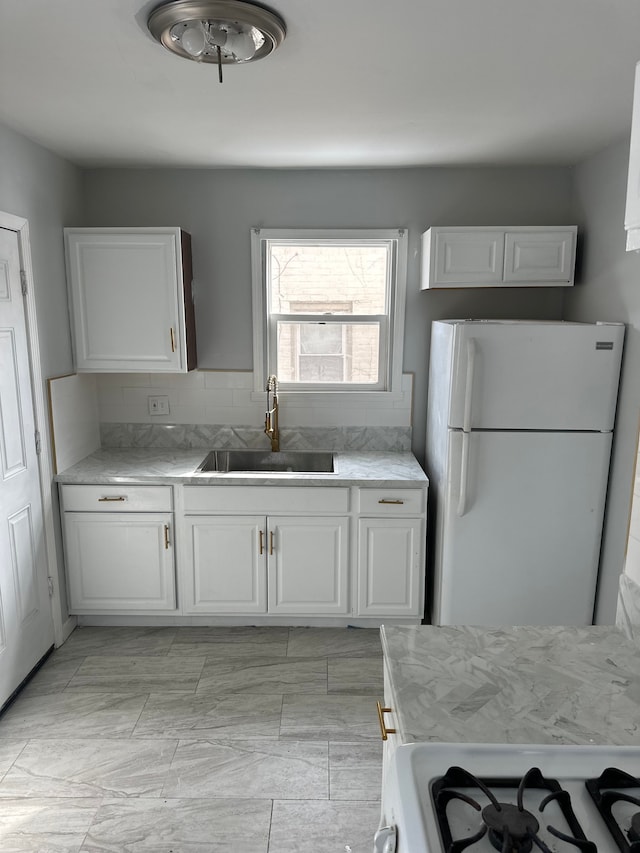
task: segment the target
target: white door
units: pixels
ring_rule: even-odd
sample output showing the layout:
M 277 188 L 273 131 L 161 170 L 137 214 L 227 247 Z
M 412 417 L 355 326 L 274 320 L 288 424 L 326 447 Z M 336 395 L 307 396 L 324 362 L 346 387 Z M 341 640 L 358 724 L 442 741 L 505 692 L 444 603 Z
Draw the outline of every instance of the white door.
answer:
M 185 521 L 185 532 L 187 557 L 183 575 L 185 588 L 182 602 L 183 612 L 209 614 L 250 613 L 265 613 L 267 608 L 266 553 L 266 520 L 264 516 L 196 516 L 186 516 Z
M 66 561 L 70 600 L 70 612 L 80 614 L 90 612 L 170 611 L 176 608 L 173 548 L 172 513 L 64 512 Z
M 358 576 L 358 614 L 364 616 L 422 616 L 422 604 L 420 571 L 422 567 L 421 555 L 424 536 L 424 526 L 421 519 L 386 518 L 364 518 L 359 520 Z
M 466 410 L 468 429 L 587 430 L 607 431 L 613 429 L 624 332 L 623 324 L 586 324 L 539 322 L 474 322 L 458 323 L 455 330 L 449 427 L 463 428 Z
M 24 307 L 21 289 L 18 240 L 15 232 L 0 228 L 0 684 L 0 707 L 55 641 L 48 590 L 43 516 L 35 442 L 35 424 Z
M 322 616 L 348 613 L 348 518 L 330 518 L 282 517 L 268 519 L 268 608 L 270 613 L 303 614 Z
M 448 496 L 437 512 L 445 515 L 437 521 L 442 540 L 436 587 L 441 591 L 434 616 L 438 624 L 516 625 L 591 625 L 593 610 L 611 443 L 611 433 L 480 432 L 471 434 L 467 481 L 461 476 L 462 434 L 454 431 L 450 437 Z M 460 502 L 460 491 L 466 481 L 466 498 Z
M 154 371 L 177 372 L 185 369 L 182 340 L 183 306 L 177 295 L 182 288 L 181 267 L 178 261 L 179 233 L 177 229 L 169 229 L 170 233 L 128 231 L 100 233 L 92 231 L 66 231 L 76 368 L 80 372 Z

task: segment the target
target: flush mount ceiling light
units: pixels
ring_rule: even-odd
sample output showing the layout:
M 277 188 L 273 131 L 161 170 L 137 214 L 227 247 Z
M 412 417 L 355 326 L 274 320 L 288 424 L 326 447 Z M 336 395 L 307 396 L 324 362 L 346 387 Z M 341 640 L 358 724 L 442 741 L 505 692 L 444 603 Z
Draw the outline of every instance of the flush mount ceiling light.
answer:
M 283 42 L 286 32 L 283 20 L 266 8 L 241 0 L 170 0 L 152 11 L 147 22 L 150 33 L 166 48 L 181 57 L 199 62 L 218 64 L 220 82 L 222 82 L 222 65 L 245 63 L 265 58 Z

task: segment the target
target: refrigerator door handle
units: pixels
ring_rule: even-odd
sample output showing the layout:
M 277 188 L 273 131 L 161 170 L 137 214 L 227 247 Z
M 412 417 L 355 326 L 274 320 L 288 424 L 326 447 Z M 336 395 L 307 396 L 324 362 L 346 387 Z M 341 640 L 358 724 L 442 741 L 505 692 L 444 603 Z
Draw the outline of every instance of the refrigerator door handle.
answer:
M 467 362 L 464 401 L 463 424 L 463 430 L 466 434 L 471 430 L 472 400 L 477 347 L 475 338 L 468 338 L 466 348 Z
M 457 509 L 457 516 L 462 517 L 466 511 L 467 496 L 468 474 L 470 432 L 462 432 L 462 449 L 460 475 L 460 488 Z

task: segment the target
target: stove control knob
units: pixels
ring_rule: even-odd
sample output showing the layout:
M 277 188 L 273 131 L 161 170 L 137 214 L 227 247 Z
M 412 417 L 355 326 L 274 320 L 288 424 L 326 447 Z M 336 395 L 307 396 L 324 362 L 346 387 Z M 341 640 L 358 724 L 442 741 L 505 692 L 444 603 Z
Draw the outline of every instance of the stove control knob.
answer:
M 395 853 L 396 849 L 397 832 L 395 826 L 386 826 L 379 829 L 374 836 L 374 853 Z

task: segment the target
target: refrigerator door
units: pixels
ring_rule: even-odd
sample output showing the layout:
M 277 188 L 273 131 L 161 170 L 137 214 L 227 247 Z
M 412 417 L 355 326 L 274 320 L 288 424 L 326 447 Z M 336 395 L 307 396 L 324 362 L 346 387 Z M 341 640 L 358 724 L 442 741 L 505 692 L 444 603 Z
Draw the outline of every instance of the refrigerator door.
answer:
M 612 437 L 610 433 L 570 433 L 478 432 L 467 435 L 451 430 L 449 437 L 448 468 L 443 505 L 438 508 L 435 577 L 436 598 L 433 615 L 435 624 L 510 625 L 583 625 L 592 623 L 607 478 Z M 463 441 L 469 441 L 466 483 L 462 473 Z
M 607 431 L 613 430 L 624 332 L 624 324 L 588 324 L 553 322 L 501 321 L 463 321 L 453 323 L 453 333 L 450 337 L 451 360 L 449 383 L 448 427 L 468 429 L 582 430 Z

